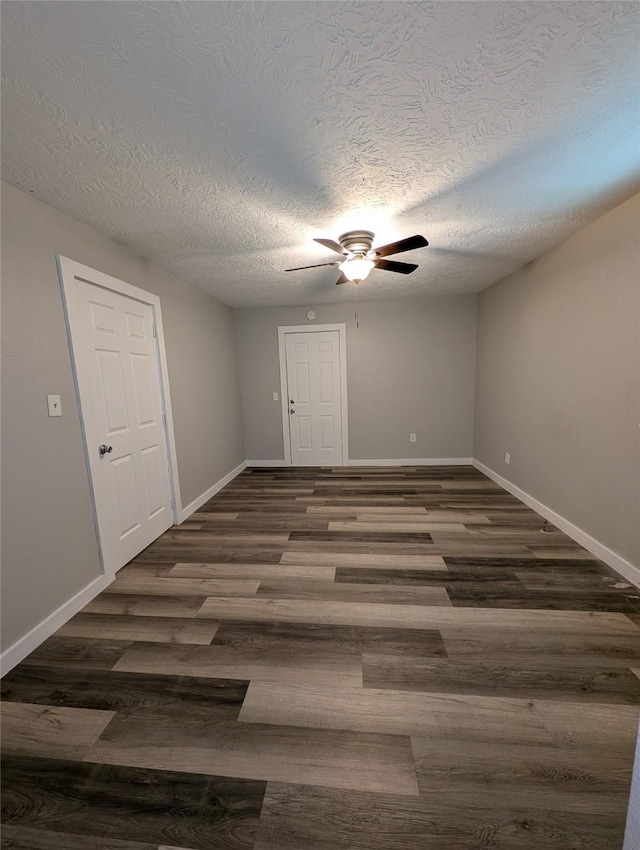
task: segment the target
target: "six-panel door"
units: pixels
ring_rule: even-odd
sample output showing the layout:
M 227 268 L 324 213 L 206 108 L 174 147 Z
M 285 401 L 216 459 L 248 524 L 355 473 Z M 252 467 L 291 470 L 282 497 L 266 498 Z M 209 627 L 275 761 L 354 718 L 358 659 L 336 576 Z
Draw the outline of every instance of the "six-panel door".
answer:
M 113 570 L 126 563 L 172 525 L 171 496 L 167 447 L 163 419 L 160 377 L 154 332 L 153 307 L 136 300 L 77 279 L 74 284 L 75 308 L 70 314 L 75 362 L 100 535 L 104 556 Z
M 338 331 L 304 333 L 286 333 L 286 360 L 291 450 L 292 465 L 342 465 L 342 420 L 340 382 L 340 341 Z

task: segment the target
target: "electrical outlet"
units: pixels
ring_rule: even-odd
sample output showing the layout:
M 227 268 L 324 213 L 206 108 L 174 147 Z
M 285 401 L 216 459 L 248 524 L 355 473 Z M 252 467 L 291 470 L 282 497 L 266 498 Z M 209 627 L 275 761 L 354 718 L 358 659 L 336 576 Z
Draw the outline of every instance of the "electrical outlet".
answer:
M 273 392 L 272 395 L 272 399 L 275 403 L 276 402 L 279 400 L 279 395 L 277 392 Z
M 509 452 L 506 452 L 505 455 L 505 464 L 508 465 L 510 464 L 510 459 L 511 457 Z
M 415 443 L 416 441 L 416 434 L 414 433 L 410 433 L 409 438 L 409 439 L 411 443 Z

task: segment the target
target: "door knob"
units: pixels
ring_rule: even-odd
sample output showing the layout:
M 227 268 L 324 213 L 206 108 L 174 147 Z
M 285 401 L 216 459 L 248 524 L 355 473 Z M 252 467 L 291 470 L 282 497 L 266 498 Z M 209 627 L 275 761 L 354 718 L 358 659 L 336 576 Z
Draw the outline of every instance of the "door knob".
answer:
M 292 407 L 289 411 L 290 415 L 291 414 L 295 413 L 295 409 L 292 409 Z
M 294 404 L 296 402 L 292 399 L 290 399 L 290 404 Z
M 111 453 L 113 451 L 113 447 L 103 444 L 99 446 L 99 452 L 101 456 L 103 456 L 107 453 Z

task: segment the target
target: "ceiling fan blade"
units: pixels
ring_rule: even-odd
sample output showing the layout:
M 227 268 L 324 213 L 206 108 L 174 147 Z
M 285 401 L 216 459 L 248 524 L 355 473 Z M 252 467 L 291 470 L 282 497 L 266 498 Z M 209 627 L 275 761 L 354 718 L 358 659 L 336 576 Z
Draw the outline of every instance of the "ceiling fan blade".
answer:
M 391 255 L 416 249 L 416 248 L 425 247 L 429 244 L 425 237 L 420 235 L 416 235 L 402 240 L 379 247 L 373 249 L 373 252 L 380 257 L 383 257 Z
M 344 284 L 349 282 L 348 278 L 342 273 L 340 277 L 336 282 L 336 285 Z
M 418 268 L 417 264 L 404 263 L 380 259 L 382 260 L 375 260 L 375 267 L 380 269 L 403 274 L 410 274 Z
M 342 247 L 336 242 L 332 240 L 328 239 L 318 238 L 314 238 L 314 242 L 315 241 L 324 246 L 346 257 L 346 253 Z
M 291 271 L 302 270 L 311 268 L 315 268 L 325 266 L 332 266 L 339 265 L 341 261 L 334 261 L 332 262 L 328 262 L 317 264 L 302 267 L 298 267 L 289 269 L 285 269 L 286 272 Z

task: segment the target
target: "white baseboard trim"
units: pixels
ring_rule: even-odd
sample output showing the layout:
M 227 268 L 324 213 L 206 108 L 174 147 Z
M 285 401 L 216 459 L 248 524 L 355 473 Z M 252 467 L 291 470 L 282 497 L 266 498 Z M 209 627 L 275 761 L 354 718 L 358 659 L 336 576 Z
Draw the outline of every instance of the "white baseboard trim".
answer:
M 445 466 L 472 465 L 472 458 L 405 458 L 403 459 L 351 459 L 348 463 L 349 466 Z
M 231 471 L 193 501 L 181 510 L 179 517 L 179 524 L 183 522 L 197 510 L 201 507 L 225 486 L 244 470 L 247 466 L 247 461 L 244 461 Z
M 265 468 L 268 467 L 286 467 L 287 465 L 284 459 L 280 460 L 246 460 L 246 466 L 249 467 Z
M 7 673 L 90 602 L 114 580 L 115 576 L 109 575 L 101 575 L 62 605 L 45 619 L 0 655 L 0 677 Z
M 450 465 L 472 465 L 472 458 L 410 458 L 408 459 L 351 459 L 347 462 L 346 466 L 427 466 Z M 270 467 L 285 467 L 290 466 L 283 460 L 246 460 L 246 466 L 259 468 Z
M 563 517 L 491 469 L 475 459 L 471 459 L 473 466 L 538 513 L 570 537 L 613 569 L 628 581 L 640 588 L 640 569 L 601 543 L 586 532 Z

